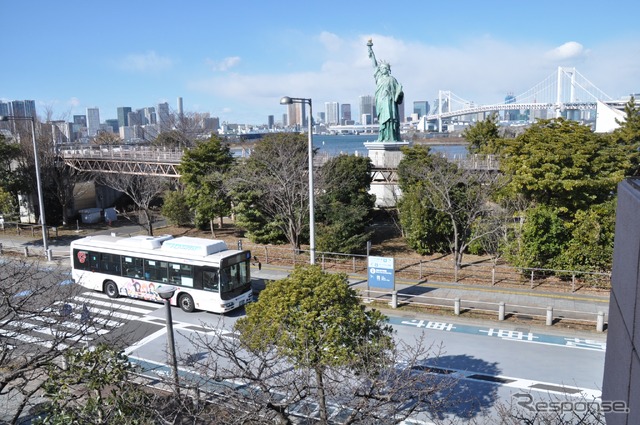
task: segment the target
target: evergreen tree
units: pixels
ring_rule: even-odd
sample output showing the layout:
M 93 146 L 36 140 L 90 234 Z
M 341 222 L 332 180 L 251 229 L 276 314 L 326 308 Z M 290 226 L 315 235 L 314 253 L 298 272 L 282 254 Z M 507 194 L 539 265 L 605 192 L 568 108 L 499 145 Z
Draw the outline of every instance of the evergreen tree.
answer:
M 308 175 L 308 139 L 302 134 L 287 133 L 267 134 L 255 144 L 251 156 L 239 165 L 230 180 L 236 218 L 236 223 L 247 230 L 250 240 L 277 244 L 284 237 L 295 249 L 300 249 L 302 243 L 308 236 L 309 198 Z
M 321 422 L 326 424 L 330 410 L 327 399 L 330 395 L 327 391 L 331 384 L 328 373 L 332 369 L 341 367 L 352 372 L 364 367 L 373 370 L 385 366 L 393 349 L 392 328 L 386 323 L 386 319 L 378 310 L 368 310 L 360 303 L 356 293 L 350 286 L 346 274 L 332 274 L 324 272 L 317 266 L 297 267 L 288 278 L 270 283 L 261 294 L 258 302 L 247 305 L 247 315 L 237 321 L 235 326 L 241 340 L 252 351 L 269 352 L 274 346 L 278 354 L 297 368 L 309 369 L 314 372 L 315 383 L 311 387 L 318 402 Z
M 322 168 L 322 194 L 318 196 L 318 200 L 316 204 L 317 238 L 317 247 L 320 251 L 348 253 L 363 252 L 366 246 L 366 241 L 370 239 L 372 233 L 366 229 L 371 220 L 371 213 L 375 204 L 375 196 L 369 193 L 371 178 L 371 160 L 367 157 L 360 157 L 348 155 L 340 155 L 327 162 Z
M 627 153 L 630 163 L 628 170 L 626 170 L 626 175 L 636 176 L 640 174 L 640 105 L 635 104 L 635 99 L 633 95 L 624 108 L 625 116 L 625 120 L 615 120 L 621 126 L 613 132 L 612 136 L 615 142 L 619 144 Z
M 528 201 L 556 208 L 561 215 L 570 219 L 577 210 L 588 209 L 591 205 L 601 203 L 611 198 L 619 181 L 623 178 L 630 165 L 629 158 L 626 151 L 608 137 L 593 133 L 589 127 L 572 121 L 560 118 L 552 120 L 541 120 L 532 125 L 527 131 L 515 139 L 508 141 L 500 161 L 502 171 L 510 178 L 506 193 L 511 196 L 521 193 Z
M 185 186 L 185 194 L 188 205 L 195 211 L 197 224 L 209 223 L 212 235 L 215 235 L 214 228 L 214 221 L 217 216 L 220 220 L 220 228 L 223 223 L 223 217 L 231 213 L 231 200 L 225 182 L 227 174 L 235 163 L 235 159 L 228 145 L 224 143 L 218 136 L 212 135 L 208 141 L 199 143 L 193 148 L 185 152 L 178 170 L 181 174 L 181 180 Z
M 484 120 L 478 121 L 473 125 L 467 128 L 463 131 L 462 135 L 468 143 L 468 151 L 472 154 L 496 154 L 498 149 L 496 142 L 499 138 L 498 124 L 498 115 L 494 112 Z

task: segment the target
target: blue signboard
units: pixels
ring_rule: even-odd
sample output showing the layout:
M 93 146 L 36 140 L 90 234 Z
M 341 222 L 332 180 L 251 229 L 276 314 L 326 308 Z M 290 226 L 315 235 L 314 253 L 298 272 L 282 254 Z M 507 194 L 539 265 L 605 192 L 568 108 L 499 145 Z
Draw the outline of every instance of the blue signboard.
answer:
M 395 278 L 394 259 L 389 257 L 380 257 L 368 256 L 368 285 L 371 287 L 395 290 Z

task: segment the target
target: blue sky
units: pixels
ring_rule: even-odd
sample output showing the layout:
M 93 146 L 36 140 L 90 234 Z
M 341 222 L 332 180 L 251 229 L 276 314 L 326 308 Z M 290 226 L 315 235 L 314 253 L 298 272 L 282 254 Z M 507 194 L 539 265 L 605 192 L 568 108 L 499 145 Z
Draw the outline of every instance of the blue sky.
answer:
M 0 100 L 35 99 L 40 117 L 49 109 L 54 119 L 70 119 L 73 114 L 84 114 L 87 107 L 100 107 L 101 120 L 116 118 L 116 107 L 142 108 L 166 101 L 175 109 L 177 96 L 183 98 L 185 112 L 207 112 L 225 122 L 255 124 L 266 123 L 268 114 L 280 119 L 285 110 L 278 102 L 283 95 L 312 98 L 315 112 L 324 111 L 324 102 L 352 103 L 352 112 L 357 113 L 358 96 L 374 92 L 373 68 L 367 55 L 366 40 L 372 37 L 377 58 L 391 62 L 392 73 L 404 87 L 407 111 L 414 100 L 434 100 L 440 90 L 449 90 L 461 98 L 481 104 L 502 102 L 507 92 L 524 93 L 563 66 L 571 66 L 614 99 L 640 91 L 640 3 L 635 0 L 604 2 L 600 0 L 523 2 L 487 0 L 393 2 L 349 0 L 335 1 L 202 0 L 164 1 L 132 0 L 0 1 L 2 32 L 0 79 Z

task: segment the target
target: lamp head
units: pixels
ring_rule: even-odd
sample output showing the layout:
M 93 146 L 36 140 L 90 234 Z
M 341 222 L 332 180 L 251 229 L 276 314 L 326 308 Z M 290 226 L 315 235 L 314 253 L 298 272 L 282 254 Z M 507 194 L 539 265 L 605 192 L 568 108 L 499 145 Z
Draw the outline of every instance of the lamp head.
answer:
M 9 117 L 7 116 L 0 116 L 0 122 L 2 122 L 9 121 Z
M 176 291 L 176 287 L 169 285 L 160 285 L 156 290 L 156 292 L 162 299 L 167 300 L 172 298 Z
M 282 105 L 288 105 L 293 103 L 292 99 L 290 97 L 286 96 L 285 96 L 281 98 L 280 103 Z

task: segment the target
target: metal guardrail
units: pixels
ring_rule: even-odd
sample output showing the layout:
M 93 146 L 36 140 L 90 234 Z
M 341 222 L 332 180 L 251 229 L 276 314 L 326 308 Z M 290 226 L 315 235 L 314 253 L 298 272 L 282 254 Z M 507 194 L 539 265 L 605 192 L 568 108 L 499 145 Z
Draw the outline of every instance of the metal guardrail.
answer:
M 446 309 L 458 317 L 464 310 L 489 314 L 499 321 L 503 321 L 510 316 L 523 317 L 529 319 L 538 318 L 544 321 L 547 326 L 553 325 L 556 320 L 569 320 L 573 322 L 579 322 L 590 325 L 595 324 L 596 331 L 603 332 L 605 328 L 607 314 L 603 311 L 592 313 L 581 311 L 554 308 L 549 306 L 545 307 L 527 306 L 502 302 L 479 301 L 470 299 L 434 297 L 425 295 L 406 294 L 401 291 L 379 291 L 368 289 L 359 289 L 359 298 L 366 302 L 373 301 L 387 303 L 393 308 L 397 308 L 400 304 L 404 304 L 432 308 Z

